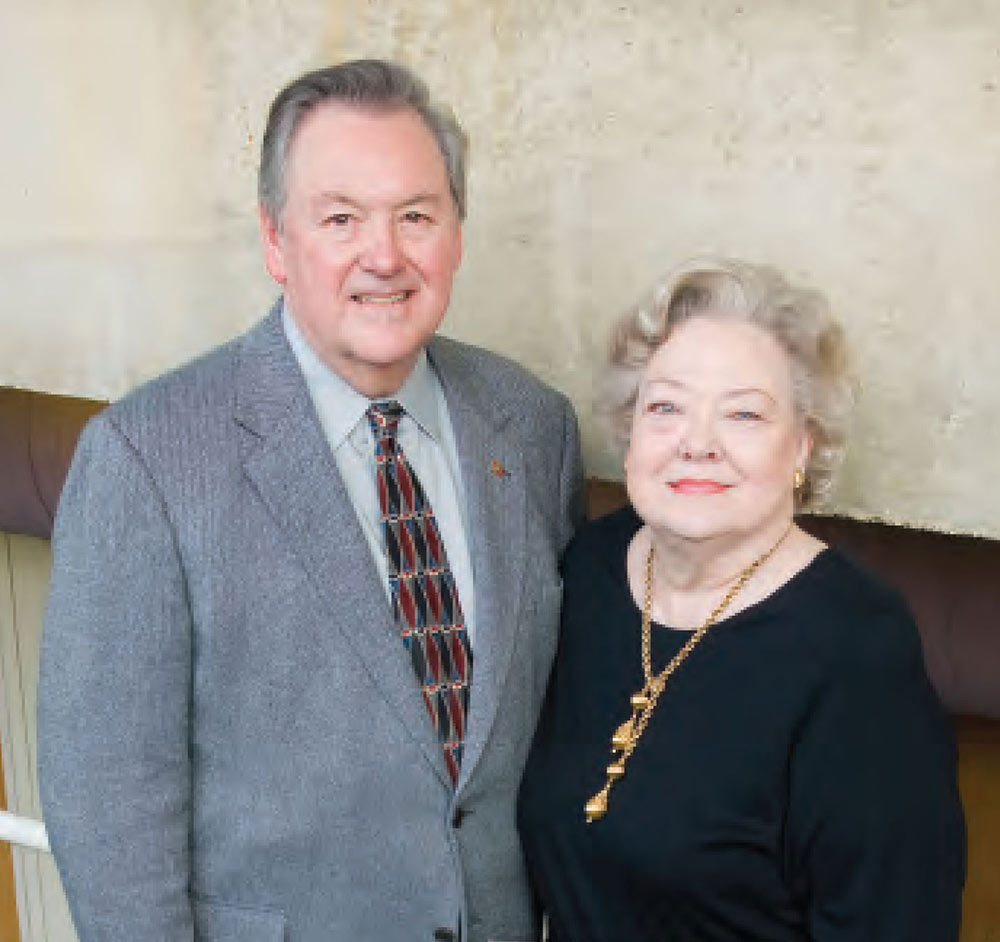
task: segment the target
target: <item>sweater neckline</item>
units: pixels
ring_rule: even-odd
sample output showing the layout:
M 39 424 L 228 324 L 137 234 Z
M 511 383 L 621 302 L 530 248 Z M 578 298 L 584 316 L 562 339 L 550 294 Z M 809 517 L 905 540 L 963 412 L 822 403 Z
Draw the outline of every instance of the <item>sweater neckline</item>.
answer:
M 788 604 L 812 582 L 817 572 L 822 572 L 835 552 L 826 544 L 808 563 L 770 593 L 752 604 L 728 616 L 722 617 L 713 626 L 713 631 L 721 627 L 727 627 L 770 616 Z M 633 597 L 627 574 L 627 547 L 644 522 L 630 505 L 627 510 L 631 518 L 624 534 L 625 539 L 617 548 L 617 559 L 613 561 L 614 575 L 625 593 L 637 618 L 641 618 L 641 608 Z M 676 627 L 654 620 L 650 624 L 660 631 L 683 635 L 690 635 L 696 629 Z

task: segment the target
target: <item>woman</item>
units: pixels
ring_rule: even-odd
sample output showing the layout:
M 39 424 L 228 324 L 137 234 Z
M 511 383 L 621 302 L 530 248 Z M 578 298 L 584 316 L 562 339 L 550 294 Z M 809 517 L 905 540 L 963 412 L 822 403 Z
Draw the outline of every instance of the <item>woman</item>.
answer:
M 721 260 L 691 263 L 673 274 L 619 324 L 612 341 L 612 373 L 623 390 L 612 407 L 627 429 L 626 482 L 631 507 L 589 525 L 571 544 L 564 562 L 564 609 L 561 640 L 548 698 L 520 792 L 519 822 L 529 866 L 557 942 L 723 942 L 946 942 L 957 938 L 964 867 L 964 830 L 949 723 L 926 677 L 916 627 L 898 596 L 846 557 L 796 526 L 792 514 L 822 497 L 841 456 L 849 394 L 842 333 L 817 294 L 793 288 L 774 270 Z

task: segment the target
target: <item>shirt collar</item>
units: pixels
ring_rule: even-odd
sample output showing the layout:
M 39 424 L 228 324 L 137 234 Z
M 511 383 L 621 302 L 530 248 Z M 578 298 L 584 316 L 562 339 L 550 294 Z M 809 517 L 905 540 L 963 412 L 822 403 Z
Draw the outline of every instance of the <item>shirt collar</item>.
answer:
M 289 311 L 287 303 L 283 301 L 281 318 L 286 337 L 299 364 L 332 448 L 338 448 L 363 417 L 371 401 L 356 390 L 322 360 L 311 347 Z M 441 442 L 439 417 L 435 392 L 438 381 L 428 360 L 425 349 L 421 349 L 413 368 L 401 387 L 392 398 L 398 401 L 424 432 L 437 442 Z

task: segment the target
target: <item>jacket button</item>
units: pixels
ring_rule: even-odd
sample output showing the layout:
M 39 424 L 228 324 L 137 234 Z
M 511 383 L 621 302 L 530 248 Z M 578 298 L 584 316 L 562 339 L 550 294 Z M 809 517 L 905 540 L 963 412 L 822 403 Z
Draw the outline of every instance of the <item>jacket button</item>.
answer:
M 445 927 L 434 929 L 433 938 L 436 942 L 456 942 L 457 938 L 457 934 L 452 929 Z
M 452 822 L 452 827 L 456 829 L 460 828 L 467 812 L 461 807 L 457 807 L 453 813 Z

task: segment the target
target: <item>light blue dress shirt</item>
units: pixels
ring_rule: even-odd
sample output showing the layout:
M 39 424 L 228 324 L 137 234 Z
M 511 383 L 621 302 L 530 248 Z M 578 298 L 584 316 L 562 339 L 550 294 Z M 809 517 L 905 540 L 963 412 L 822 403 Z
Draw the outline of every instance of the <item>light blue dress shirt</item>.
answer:
M 474 643 L 475 584 L 467 538 L 468 522 L 456 443 L 442 387 L 423 350 L 414 368 L 394 397 L 407 412 L 399 424 L 398 442 L 420 481 L 431 504 L 458 589 L 470 643 Z M 379 572 L 387 597 L 391 599 L 376 482 L 374 439 L 365 414 L 370 402 L 323 362 L 308 343 L 285 305 L 281 314 L 285 334 L 302 371 L 321 424 Z

